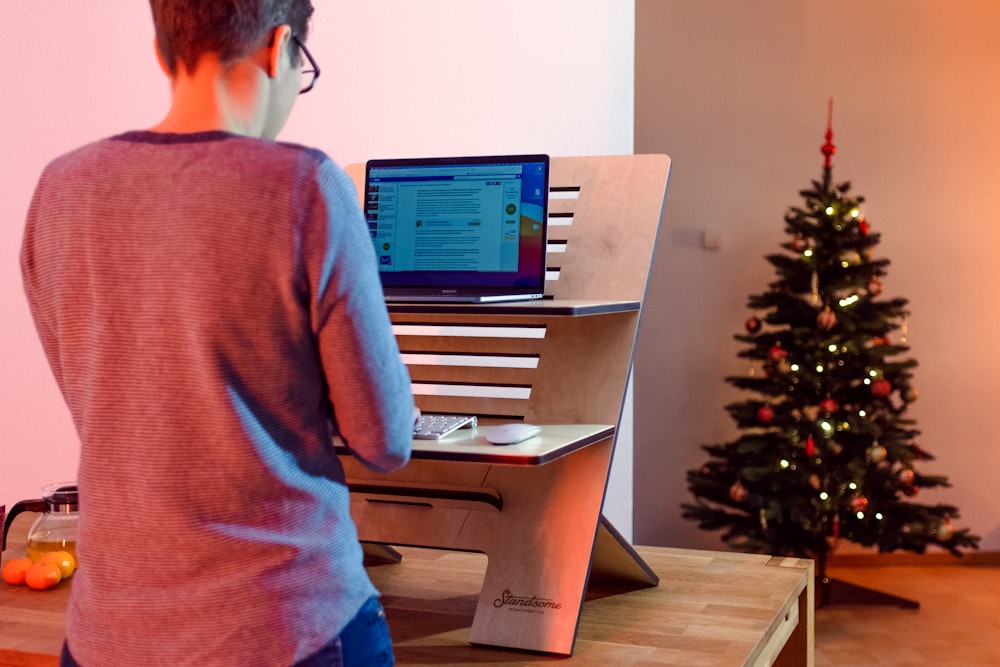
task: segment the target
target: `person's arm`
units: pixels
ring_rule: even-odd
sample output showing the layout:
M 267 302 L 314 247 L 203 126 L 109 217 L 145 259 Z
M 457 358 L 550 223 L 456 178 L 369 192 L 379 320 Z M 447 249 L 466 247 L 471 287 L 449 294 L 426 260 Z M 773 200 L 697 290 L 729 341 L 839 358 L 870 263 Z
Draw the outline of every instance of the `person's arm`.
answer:
M 329 395 L 340 436 L 351 452 L 369 467 L 382 471 L 394 470 L 408 462 L 411 450 L 415 410 L 409 375 L 402 361 L 384 302 L 372 241 L 361 211 L 353 184 L 344 172 L 325 159 L 319 171 L 320 198 L 312 213 L 322 219 L 313 222 L 324 225 L 322 254 L 318 258 L 318 266 L 310 270 L 313 281 L 313 318 L 321 359 L 329 385 Z
M 49 167 L 47 167 L 37 185 L 29 207 L 20 256 L 23 284 L 30 310 L 39 338 L 53 374 L 61 391 L 63 387 L 63 377 L 59 341 L 51 326 L 51 322 L 44 316 L 44 309 L 39 301 L 52 293 L 46 295 L 36 264 L 36 255 L 39 231 L 38 226 L 44 199 L 44 191 L 48 186 Z

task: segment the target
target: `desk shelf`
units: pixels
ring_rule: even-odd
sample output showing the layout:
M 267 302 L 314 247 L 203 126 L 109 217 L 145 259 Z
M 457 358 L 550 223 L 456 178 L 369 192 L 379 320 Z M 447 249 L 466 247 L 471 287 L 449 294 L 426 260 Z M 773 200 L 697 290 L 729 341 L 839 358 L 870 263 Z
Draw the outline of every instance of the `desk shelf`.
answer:
M 457 430 L 438 440 L 414 439 L 413 444 L 412 461 L 445 461 L 522 466 L 536 466 L 546 464 L 612 437 L 615 431 L 614 426 L 585 424 L 563 425 L 543 425 L 539 435 L 517 444 L 499 446 L 488 442 L 482 432 L 497 420 L 483 420 L 477 429 L 465 428 Z M 347 454 L 347 449 L 338 438 L 335 443 L 338 453 Z
M 572 317 L 607 314 L 622 312 L 638 312 L 642 304 L 638 301 L 620 301 L 608 300 L 592 301 L 544 298 L 539 300 L 499 303 L 465 304 L 395 303 L 388 304 L 390 314 L 397 313 L 448 314 L 491 315 L 568 316 Z

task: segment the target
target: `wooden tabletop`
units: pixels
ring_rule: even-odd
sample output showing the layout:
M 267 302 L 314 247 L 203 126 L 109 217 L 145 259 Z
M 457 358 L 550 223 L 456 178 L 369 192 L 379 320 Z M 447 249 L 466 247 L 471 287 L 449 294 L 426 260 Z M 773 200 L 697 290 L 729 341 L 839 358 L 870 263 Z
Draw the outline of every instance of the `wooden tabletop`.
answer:
M 584 606 L 573 658 L 568 658 L 468 645 L 469 632 L 486 565 L 486 557 L 481 554 L 402 548 L 403 561 L 396 564 L 371 564 L 368 571 L 383 595 L 399 665 L 477 664 L 538 665 L 558 660 L 581 666 L 671 665 L 721 667 L 771 663 L 775 641 L 790 611 L 804 596 L 812 574 L 810 561 L 754 555 L 665 548 L 635 547 L 660 578 L 660 586 L 629 591 L 592 585 Z M 0 667 L 57 665 L 71 580 L 43 593 L 0 583 Z M 783 654 L 775 664 L 811 664 L 811 608 L 799 617 L 800 632 L 792 659 Z M 23 554 L 23 536 L 34 517 L 19 517 L 13 528 L 10 547 L 3 559 Z
M 729 667 L 773 663 L 770 640 L 779 633 L 786 614 L 806 592 L 811 562 L 797 559 L 773 559 L 767 556 L 636 546 L 637 551 L 660 577 L 660 586 L 629 591 L 592 584 L 583 611 L 573 657 L 567 658 L 468 645 L 469 628 L 487 558 L 479 554 L 400 548 L 403 558 L 399 564 L 369 567 L 373 582 L 382 592 L 399 665 L 484 664 L 509 665 L 543 665 L 557 660 L 580 666 L 675 665 L 679 667 Z M 811 652 L 811 612 L 798 620 L 802 626 L 801 645 L 773 665 L 809 665 Z
M 0 667 L 44 667 L 58 665 L 58 655 L 65 637 L 64 622 L 65 611 L 69 598 L 71 578 L 52 589 L 44 591 L 31 590 L 26 586 L 13 586 L 0 582 Z M 25 540 L 28 530 L 39 514 L 26 512 L 14 519 L 3 556 L 3 562 L 26 555 Z

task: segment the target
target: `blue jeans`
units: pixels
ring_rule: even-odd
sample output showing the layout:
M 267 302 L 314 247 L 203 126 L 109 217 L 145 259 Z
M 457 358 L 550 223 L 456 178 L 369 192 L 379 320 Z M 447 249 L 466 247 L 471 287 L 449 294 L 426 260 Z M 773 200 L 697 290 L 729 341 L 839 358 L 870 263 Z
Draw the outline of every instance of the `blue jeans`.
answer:
M 292 667 L 370 667 L 391 666 L 395 664 L 391 639 L 382 606 L 377 597 L 371 597 L 361 608 L 358 613 L 336 638 L 315 654 L 297 663 Z M 64 642 L 59 667 L 80 667 L 73 658 Z
M 395 664 L 392 645 L 384 610 L 377 597 L 371 597 L 361 608 L 356 616 L 343 630 L 340 635 L 318 652 L 298 663 L 293 667 L 389 667 Z

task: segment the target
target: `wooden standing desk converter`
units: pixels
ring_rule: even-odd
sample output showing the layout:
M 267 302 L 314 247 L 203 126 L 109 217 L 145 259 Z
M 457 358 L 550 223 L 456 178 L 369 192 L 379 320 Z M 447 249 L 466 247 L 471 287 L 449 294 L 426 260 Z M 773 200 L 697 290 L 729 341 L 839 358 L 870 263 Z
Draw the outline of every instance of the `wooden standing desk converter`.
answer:
M 601 513 L 634 353 L 636 337 L 671 164 L 665 154 L 552 158 L 549 184 L 544 301 L 470 305 L 390 304 L 389 312 L 402 356 L 408 367 L 418 405 L 427 413 L 465 414 L 538 424 L 544 429 L 536 442 L 515 445 L 504 451 L 479 439 L 428 447 L 419 443 L 409 466 L 391 475 L 373 474 L 347 455 L 341 456 L 352 493 L 352 510 L 362 541 L 387 545 L 408 545 L 487 553 L 489 558 L 468 641 L 477 644 L 572 655 L 587 582 L 592 572 L 641 586 L 655 586 L 659 578 Z M 361 202 L 382 192 L 365 193 L 364 165 L 349 165 Z M 373 220 L 373 236 L 377 242 L 392 243 Z

